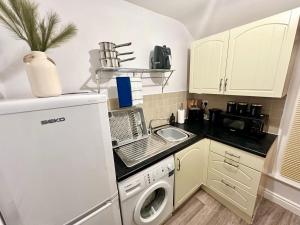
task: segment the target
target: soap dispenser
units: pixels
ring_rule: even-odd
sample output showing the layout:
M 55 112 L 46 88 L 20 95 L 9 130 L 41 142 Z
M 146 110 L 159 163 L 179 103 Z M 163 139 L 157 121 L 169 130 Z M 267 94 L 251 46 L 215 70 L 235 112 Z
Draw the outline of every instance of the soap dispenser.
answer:
M 169 120 L 170 125 L 174 126 L 175 124 L 175 118 L 174 113 L 172 113 Z

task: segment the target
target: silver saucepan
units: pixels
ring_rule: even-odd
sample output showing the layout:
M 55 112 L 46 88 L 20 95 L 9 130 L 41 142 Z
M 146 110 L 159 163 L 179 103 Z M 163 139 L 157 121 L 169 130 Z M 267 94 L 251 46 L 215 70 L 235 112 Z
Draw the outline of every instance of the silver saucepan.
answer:
M 101 50 L 99 51 L 100 55 L 100 58 L 117 58 L 118 56 L 125 55 L 129 55 L 134 53 L 135 52 L 130 52 L 118 53 L 117 51 Z
M 101 67 L 120 67 L 120 63 L 123 62 L 133 60 L 136 58 L 134 57 L 126 59 L 124 59 L 122 60 L 118 58 L 104 58 L 100 59 L 100 63 Z
M 126 46 L 130 46 L 131 44 L 131 42 L 126 43 L 117 45 L 115 43 L 109 42 L 101 42 L 99 43 L 100 49 L 101 50 L 115 51 L 115 49 L 121 47 Z

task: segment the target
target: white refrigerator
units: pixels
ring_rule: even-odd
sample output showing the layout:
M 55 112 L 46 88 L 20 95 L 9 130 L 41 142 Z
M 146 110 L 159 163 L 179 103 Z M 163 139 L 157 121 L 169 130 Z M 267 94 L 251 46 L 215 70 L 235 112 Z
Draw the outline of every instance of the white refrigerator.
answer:
M 32 99 L 0 102 L 0 212 L 5 225 L 121 225 L 121 221 L 110 133 L 106 96 L 91 94 L 77 94 L 50 98 Z

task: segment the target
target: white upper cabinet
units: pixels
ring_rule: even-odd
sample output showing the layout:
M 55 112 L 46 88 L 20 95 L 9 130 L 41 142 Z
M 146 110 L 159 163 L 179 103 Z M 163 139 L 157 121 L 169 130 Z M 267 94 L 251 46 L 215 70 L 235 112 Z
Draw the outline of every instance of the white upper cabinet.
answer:
M 190 92 L 195 93 L 204 93 L 249 96 L 274 97 L 281 97 L 286 94 L 289 81 L 289 74 L 288 70 L 292 63 L 292 56 L 296 33 L 299 20 L 299 8 L 298 8 L 236 28 L 224 33 L 218 34 L 192 43 Z M 207 46 L 199 48 L 197 43 L 203 43 L 207 44 L 212 37 L 219 37 L 220 40 L 223 35 L 223 49 L 216 53 L 216 50 Z M 223 83 L 220 89 L 218 89 L 220 82 L 223 78 Z M 219 76 L 217 80 L 217 72 Z M 214 66 L 216 68 L 209 68 Z
M 291 11 L 290 11 L 233 29 L 230 32 L 228 55 L 226 72 L 227 86 L 225 90 L 226 94 L 254 96 L 281 97 L 285 94 L 283 89 L 286 79 L 288 67 L 291 56 L 297 24 L 293 27 L 290 23 L 291 15 Z
M 191 53 L 190 90 L 190 92 L 199 93 L 203 93 L 218 94 L 222 92 L 222 85 L 223 85 L 226 67 L 226 63 L 228 46 L 229 35 L 229 31 L 215 35 L 196 41 L 192 44 Z

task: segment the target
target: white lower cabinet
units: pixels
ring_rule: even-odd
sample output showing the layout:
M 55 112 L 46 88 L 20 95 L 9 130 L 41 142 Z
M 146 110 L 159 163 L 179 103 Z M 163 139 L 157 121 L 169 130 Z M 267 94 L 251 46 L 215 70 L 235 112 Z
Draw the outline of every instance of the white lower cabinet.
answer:
M 252 215 L 254 208 L 256 200 L 256 196 L 252 195 L 243 189 L 239 183 L 229 177 L 217 172 L 211 172 L 209 169 L 208 173 L 208 177 L 207 181 L 208 187 L 209 187 L 218 194 L 236 206 L 242 211 L 249 215 Z
M 255 155 L 233 147 L 214 141 L 208 139 L 204 139 L 175 154 L 175 179 L 174 204 L 175 210 L 183 203 L 202 185 L 209 193 L 223 204 L 247 221 L 251 222 L 254 215 L 255 209 L 259 202 L 263 188 L 262 181 L 262 172 L 267 162 L 265 158 Z
M 256 195 L 258 190 L 260 178 L 261 178 L 261 173 L 255 170 L 237 162 L 224 157 L 213 152 L 210 152 L 209 157 L 209 170 L 214 173 L 220 173 L 233 179 L 239 182 L 240 187 L 249 193 L 253 195 Z
M 209 158 L 208 169 L 207 186 L 210 190 L 227 201 L 221 200 L 222 203 L 229 207 L 233 206 L 235 211 L 245 219 L 250 222 L 254 214 L 256 204 L 260 199 L 259 193 L 261 184 L 261 179 L 265 161 L 265 158 L 258 156 L 236 148 L 211 140 L 209 150 Z M 228 202 L 231 204 L 226 204 Z
M 207 175 L 208 151 L 209 144 L 209 140 L 204 139 L 186 148 L 175 154 L 175 182 L 174 207 L 177 208 L 195 192 L 205 180 Z

